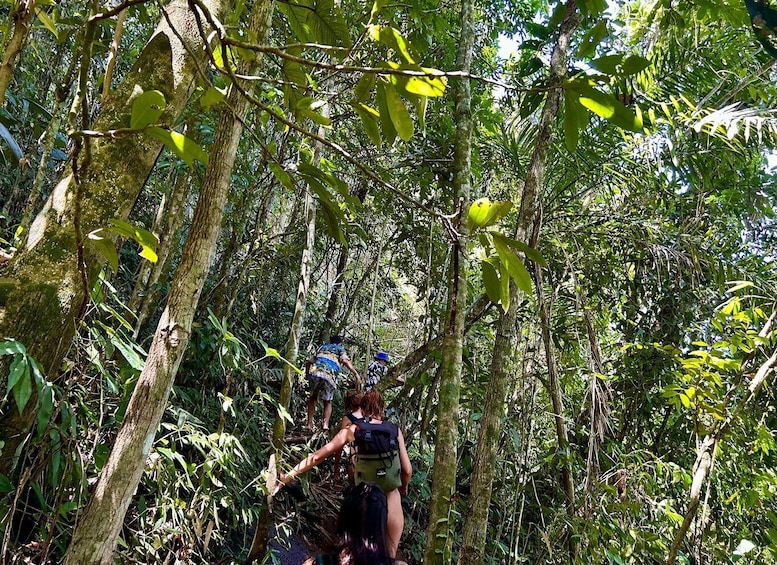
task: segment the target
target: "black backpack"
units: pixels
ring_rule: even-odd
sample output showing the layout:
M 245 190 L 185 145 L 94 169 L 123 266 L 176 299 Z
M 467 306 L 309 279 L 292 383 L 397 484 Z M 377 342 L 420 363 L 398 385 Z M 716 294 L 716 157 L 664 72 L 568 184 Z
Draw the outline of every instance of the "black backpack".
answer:
M 384 492 L 389 492 L 401 486 L 401 467 L 399 458 L 398 427 L 391 422 L 383 421 L 379 423 L 372 423 L 367 419 L 356 422 L 355 438 L 354 445 L 356 449 L 356 454 L 354 462 L 354 477 L 356 485 L 363 482 L 373 482 L 379 485 Z

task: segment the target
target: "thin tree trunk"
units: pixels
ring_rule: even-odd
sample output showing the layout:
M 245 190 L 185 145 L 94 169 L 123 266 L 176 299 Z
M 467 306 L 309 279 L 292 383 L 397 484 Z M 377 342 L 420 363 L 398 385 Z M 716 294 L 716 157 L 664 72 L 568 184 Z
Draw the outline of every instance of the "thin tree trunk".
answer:
M 104 100 L 110 94 L 112 77 L 115 66 L 121 37 L 123 30 L 123 25 L 126 18 L 127 9 L 124 9 L 118 14 L 113 37 L 106 63 L 106 69 L 104 77 L 102 96 Z
M 464 205 L 469 200 L 471 184 L 471 162 L 473 119 L 471 107 L 471 90 L 468 78 L 462 78 L 454 83 L 454 118 L 456 125 L 454 153 L 454 194 L 458 200 L 458 222 L 452 244 L 451 280 L 449 292 L 448 315 L 443 344 L 438 400 L 436 436 L 427 540 L 424 556 L 425 565 L 449 563 L 452 559 L 452 535 L 455 525 L 451 521 L 456 479 L 460 393 L 467 290 L 467 239 Z M 466 75 L 470 73 L 475 34 L 474 0 L 463 0 L 461 14 L 461 28 L 455 67 Z
M 168 201 L 168 205 L 164 213 L 164 225 L 159 235 L 159 243 L 157 247 L 157 263 L 146 262 L 142 264 L 148 267 L 148 271 L 142 270 L 136 282 L 130 302 L 130 309 L 136 313 L 133 336 L 136 339 L 145 328 L 159 304 L 162 292 L 157 286 L 160 280 L 167 280 L 172 264 L 172 260 L 179 246 L 177 237 L 185 219 L 185 206 L 190 195 L 192 177 L 188 172 L 184 174 L 178 173 L 174 181 Z
M 570 519 L 569 523 L 568 542 L 570 563 L 577 563 L 577 544 L 574 537 L 574 532 L 571 530 L 575 513 L 575 495 L 574 478 L 572 474 L 570 459 L 568 432 L 564 416 L 565 410 L 563 402 L 563 398 L 556 360 L 550 333 L 551 309 L 545 298 L 543 276 L 540 266 L 535 266 L 535 276 L 536 292 L 540 314 L 543 342 L 549 379 L 549 391 L 553 412 L 559 451 L 562 461 L 562 474 L 561 481 L 565 496 L 567 514 Z
M 319 337 L 319 343 L 328 343 L 331 336 L 332 330 L 335 325 L 334 322 L 338 307 L 341 293 L 344 286 L 344 277 L 348 256 L 348 250 L 345 246 L 341 246 L 338 256 L 338 261 L 333 286 L 329 298 L 322 328 Z
M 510 306 L 506 312 L 501 313 L 495 338 L 485 405 L 481 419 L 471 486 L 471 494 L 465 522 L 459 561 L 464 565 L 475 565 L 483 562 L 494 473 L 493 463 L 499 438 L 507 390 L 514 372 L 513 352 L 517 334 L 518 290 L 513 281 L 510 281 Z M 549 83 L 550 87 L 541 116 L 534 148 L 525 181 L 515 233 L 515 239 L 525 241 L 536 219 L 547 156 L 552 142 L 553 125 L 558 115 L 561 97 L 561 85 L 567 72 L 566 61 L 571 37 L 578 24 L 576 1 L 570 0 L 567 4 L 566 13 L 559 29 L 559 36 L 551 58 Z
M 35 12 L 36 0 L 18 0 L 15 5 L 9 16 L 11 22 L 13 22 L 13 33 L 10 39 L 4 47 L 4 53 L 2 61 L 0 64 L 0 108 L 4 103 L 6 91 L 12 79 L 14 67 L 17 59 L 22 50 L 24 43 L 29 32 L 30 24 Z
M 126 219 L 162 148 L 161 142 L 143 133 L 111 139 L 96 139 L 89 143 L 89 166 L 80 170 L 78 183 L 71 169 L 63 176 L 52 191 L 43 209 L 32 223 L 25 243 L 17 252 L 0 282 L 0 337 L 12 337 L 25 344 L 28 352 L 40 362 L 45 372 L 53 378 L 58 374 L 62 359 L 70 344 L 89 297 L 90 290 L 105 259 L 98 249 L 85 242 L 86 235 L 94 230 L 107 227 L 112 218 Z M 163 93 L 167 107 L 159 120 L 173 124 L 191 95 L 199 61 L 204 65 L 203 43 L 186 0 L 173 0 L 159 26 L 120 88 L 107 99 L 94 129 L 102 131 L 128 125 L 133 100 L 141 86 L 145 90 L 157 89 Z M 34 402 L 29 402 L 23 414 L 11 410 L 0 420 L 0 437 L 7 438 L 0 460 L 0 473 L 11 476 L 16 449 L 34 420 Z M 221 0 L 210 0 L 206 4 L 215 15 L 222 11 Z M 6 388 L 6 377 L 3 372 L 0 388 Z M 171 30 L 167 17 L 175 29 Z
M 214 255 L 244 120 L 250 107 L 247 99 L 233 86 L 228 98 L 212 146 L 210 164 L 207 169 L 181 263 L 174 277 L 166 308 L 159 323 L 144 367 L 129 403 L 113 449 L 105 465 L 83 516 L 79 521 L 65 559 L 66 565 L 111 564 L 125 515 L 141 476 L 172 387 L 177 370 L 188 343 L 197 302 Z M 254 3 L 250 25 L 260 42 L 266 41 L 274 5 L 272 0 Z M 245 64 L 240 72 L 249 70 Z

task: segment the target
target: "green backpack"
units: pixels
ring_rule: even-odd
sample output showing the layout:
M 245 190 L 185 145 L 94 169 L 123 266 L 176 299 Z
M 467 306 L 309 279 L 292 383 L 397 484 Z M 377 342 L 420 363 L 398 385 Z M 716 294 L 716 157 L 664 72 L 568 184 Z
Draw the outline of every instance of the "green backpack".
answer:
M 365 482 L 374 482 L 386 493 L 401 487 L 401 468 L 399 456 L 398 435 L 399 431 L 396 425 L 387 421 L 373 423 L 365 419 L 356 422 L 355 438 L 354 445 L 356 449 L 356 454 L 354 462 L 354 477 L 356 485 Z

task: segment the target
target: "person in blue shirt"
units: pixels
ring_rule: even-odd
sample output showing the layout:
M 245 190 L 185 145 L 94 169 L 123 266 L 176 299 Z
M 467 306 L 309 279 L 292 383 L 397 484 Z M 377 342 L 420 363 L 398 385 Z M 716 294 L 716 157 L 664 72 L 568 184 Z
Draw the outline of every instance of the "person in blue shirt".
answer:
M 346 367 L 356 377 L 356 391 L 361 391 L 361 377 L 351 362 L 345 350 L 340 336 L 333 336 L 328 344 L 322 345 L 318 350 L 314 358 L 306 361 L 306 372 L 311 388 L 311 393 L 308 399 L 307 412 L 307 429 L 312 431 L 315 411 L 319 396 L 323 401 L 323 429 L 328 431 L 332 408 L 332 403 L 342 365 Z

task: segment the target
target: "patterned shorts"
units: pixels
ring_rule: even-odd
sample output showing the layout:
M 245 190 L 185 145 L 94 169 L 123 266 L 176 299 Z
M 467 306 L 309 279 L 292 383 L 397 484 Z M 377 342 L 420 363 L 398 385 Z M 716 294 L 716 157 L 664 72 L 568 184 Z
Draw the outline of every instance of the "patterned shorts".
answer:
M 333 400 L 336 387 L 335 386 L 329 374 L 323 371 L 312 369 L 309 375 L 309 381 L 311 388 L 311 397 L 321 397 L 322 400 L 329 401 Z

